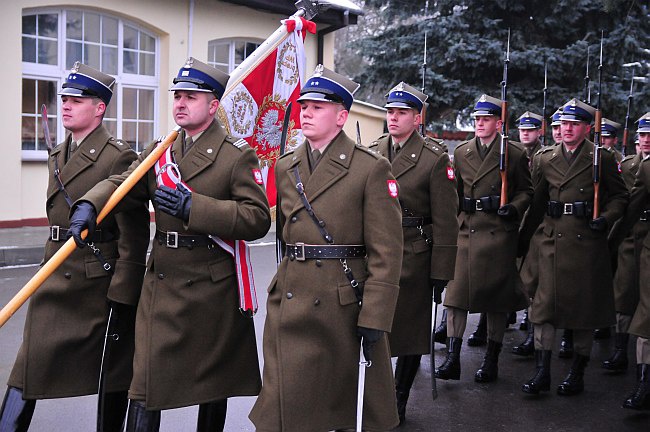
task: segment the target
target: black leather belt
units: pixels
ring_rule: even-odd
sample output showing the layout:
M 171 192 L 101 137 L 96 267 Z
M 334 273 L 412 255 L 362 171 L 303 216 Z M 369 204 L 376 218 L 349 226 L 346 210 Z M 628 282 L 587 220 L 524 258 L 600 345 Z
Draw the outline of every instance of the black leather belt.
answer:
M 432 224 L 432 217 L 420 217 L 402 216 L 402 227 L 421 227 L 425 225 L 429 225 Z
M 49 237 L 51 241 L 55 242 L 66 241 L 70 229 L 55 225 L 50 227 L 50 232 Z M 112 232 L 108 230 L 97 229 L 94 233 L 92 237 L 92 241 L 96 243 L 106 242 L 115 240 L 119 237 Z
M 462 198 L 460 203 L 461 211 L 468 213 L 473 213 L 478 211 L 485 212 L 495 212 L 499 209 L 500 205 L 500 195 L 493 195 L 481 197 L 477 199 L 465 197 Z
M 559 218 L 565 215 L 571 215 L 578 218 L 584 218 L 591 217 L 593 210 L 592 202 L 582 201 L 567 203 L 556 201 L 548 201 L 547 210 L 547 215 L 553 218 Z
M 294 244 L 286 244 L 286 255 L 288 255 L 290 259 L 295 259 L 299 261 L 303 261 L 307 259 L 332 259 L 355 258 L 362 258 L 366 256 L 366 247 L 363 245 L 306 245 L 303 243 L 298 243 Z
M 183 235 L 173 231 L 163 231 L 156 229 L 156 238 L 160 245 L 163 245 L 169 248 L 174 248 L 185 247 L 191 250 L 193 247 L 206 246 L 211 249 L 216 243 L 206 235 Z

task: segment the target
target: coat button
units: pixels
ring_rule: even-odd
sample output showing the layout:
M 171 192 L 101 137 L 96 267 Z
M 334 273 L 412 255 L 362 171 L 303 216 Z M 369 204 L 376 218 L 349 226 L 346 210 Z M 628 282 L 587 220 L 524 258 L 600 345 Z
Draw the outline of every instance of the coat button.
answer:
M 578 239 L 582 239 L 582 235 L 580 234 L 578 234 L 577 237 Z
M 316 262 L 315 263 L 317 267 L 322 267 L 322 260 L 318 259 L 314 261 Z
M 54 208 L 54 204 L 53 203 L 49 203 L 48 208 Z
M 562 237 L 562 233 L 558 233 L 557 237 L 560 238 Z
M 291 219 L 291 222 L 294 223 L 298 220 L 297 216 L 293 216 Z
M 316 306 L 320 305 L 320 299 L 315 299 L 314 304 Z
M 66 272 L 64 275 L 65 278 L 67 279 L 71 279 L 71 275 L 72 276 L 70 272 Z
M 472 185 L 472 189 L 476 189 L 477 186 L 474 184 Z
M 292 299 L 293 298 L 293 294 L 290 292 L 289 291 L 286 295 L 287 300 L 288 299 Z
M 580 188 L 579 190 L 581 193 L 584 192 L 584 188 Z
M 193 285 L 193 281 L 191 280 L 187 280 L 186 285 L 187 287 L 188 285 L 188 287 Z
M 165 275 L 163 273 L 159 273 L 157 277 L 161 280 L 164 279 Z
M 292 252 L 290 255 L 289 253 L 289 257 L 290 261 L 294 261 L 295 260 L 295 256 Z
M 471 229 L 470 231 L 471 233 L 475 233 L 475 229 Z

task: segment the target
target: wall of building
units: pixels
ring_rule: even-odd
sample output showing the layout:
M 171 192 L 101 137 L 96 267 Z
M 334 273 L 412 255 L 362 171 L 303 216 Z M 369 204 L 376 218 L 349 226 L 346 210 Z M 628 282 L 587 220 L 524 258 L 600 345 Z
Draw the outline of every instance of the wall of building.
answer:
M 159 116 L 157 136 L 166 134 L 174 125 L 171 113 L 171 94 L 165 90 L 171 86 L 171 81 L 188 56 L 206 61 L 209 41 L 215 39 L 239 37 L 265 39 L 279 27 L 281 19 L 287 17 L 257 11 L 249 8 L 212 0 L 104 0 L 98 8 L 96 2 L 67 0 L 63 7 L 92 9 L 136 22 L 159 36 L 159 60 L 160 88 L 158 110 Z M 0 105 L 0 115 L 4 132 L 0 170 L 3 185 L 0 189 L 0 227 L 15 226 L 45 223 L 45 199 L 48 175 L 46 162 L 27 162 L 21 160 L 21 97 L 22 60 L 21 37 L 22 14 L 24 9 L 62 8 L 60 0 L 21 0 L 3 3 L 3 24 L 0 28 L 0 37 L 3 42 L 3 66 L 0 70 L 0 82 L 5 83 L 3 90 L 5 103 Z M 358 107 L 356 103 L 348 125 L 356 123 L 357 115 L 364 135 L 373 136 L 382 128 L 381 123 L 377 124 L 377 113 L 369 106 Z M 307 74 L 311 73 L 316 66 L 317 40 L 315 35 L 308 35 L 305 46 L 307 57 Z M 333 68 L 335 32 L 325 36 L 324 65 Z

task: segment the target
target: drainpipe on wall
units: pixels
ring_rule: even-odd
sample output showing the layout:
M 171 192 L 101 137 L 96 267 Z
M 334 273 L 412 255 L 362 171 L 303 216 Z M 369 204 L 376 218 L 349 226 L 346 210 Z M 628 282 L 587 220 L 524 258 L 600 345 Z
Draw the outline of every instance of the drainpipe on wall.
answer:
M 349 24 L 349 11 L 345 10 L 343 13 L 343 25 L 333 25 L 322 31 L 317 31 L 317 64 L 322 64 L 324 55 L 324 36 L 335 31 L 348 26 Z

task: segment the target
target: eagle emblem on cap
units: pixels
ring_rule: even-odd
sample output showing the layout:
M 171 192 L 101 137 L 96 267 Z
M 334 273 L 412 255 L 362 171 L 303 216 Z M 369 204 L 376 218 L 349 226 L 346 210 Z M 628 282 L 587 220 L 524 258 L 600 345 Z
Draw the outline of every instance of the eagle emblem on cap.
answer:
M 571 100 L 569 104 L 571 104 L 569 105 L 573 107 L 577 106 L 577 102 L 576 99 L 572 99 L 574 100 Z
M 395 88 L 394 90 L 399 91 L 403 91 L 404 89 L 404 82 L 400 82 Z
M 77 73 L 79 69 L 80 65 L 80 62 L 78 61 L 76 61 L 71 69 L 72 74 L 73 73 Z
M 485 102 L 486 100 L 486 96 L 485 94 L 481 96 L 479 100 L 479 102 Z
M 193 57 L 189 57 L 186 62 L 184 66 L 184 68 L 191 68 L 193 65 L 194 61 Z
M 313 76 L 318 77 L 322 76 L 324 70 L 324 66 L 321 64 L 319 64 L 316 68 L 314 72 Z

